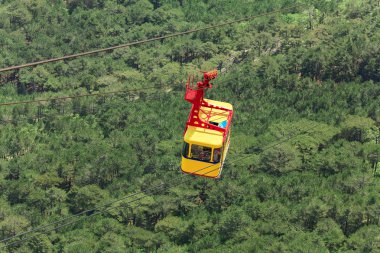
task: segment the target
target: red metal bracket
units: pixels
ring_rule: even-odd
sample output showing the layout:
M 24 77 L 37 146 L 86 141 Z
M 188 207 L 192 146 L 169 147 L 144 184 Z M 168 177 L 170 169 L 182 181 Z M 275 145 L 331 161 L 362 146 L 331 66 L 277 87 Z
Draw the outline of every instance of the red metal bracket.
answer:
M 230 109 L 208 103 L 204 99 L 205 90 L 213 87 L 210 81 L 216 78 L 218 74 L 217 69 L 212 71 L 203 73 L 203 81 L 197 82 L 196 87 L 194 84 L 194 77 L 189 77 L 186 86 L 185 100 L 193 104 L 186 124 L 185 133 L 189 125 L 192 126 L 218 131 L 223 133 L 223 139 L 225 140 L 228 130 L 230 126 L 233 113 Z M 210 117 L 221 113 L 212 113 L 213 109 L 216 109 L 228 112 L 227 121 L 227 127 L 223 128 L 210 123 L 209 122 Z M 203 118 L 199 117 L 201 111 L 207 117 Z M 201 108 L 209 108 L 211 109 L 207 112 Z

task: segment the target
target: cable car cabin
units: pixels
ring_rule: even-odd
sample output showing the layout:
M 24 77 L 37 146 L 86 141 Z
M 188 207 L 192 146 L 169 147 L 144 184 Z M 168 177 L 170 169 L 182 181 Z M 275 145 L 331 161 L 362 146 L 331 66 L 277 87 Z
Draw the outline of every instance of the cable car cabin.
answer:
M 216 178 L 220 177 L 223 165 L 228 149 L 230 143 L 229 134 L 229 130 L 225 139 L 222 132 L 202 127 L 188 126 L 185 132 L 184 139 L 184 144 L 182 152 L 182 164 L 181 168 L 183 172 L 206 177 Z M 211 114 L 209 122 L 211 124 L 223 128 L 227 128 L 229 112 L 215 109 Z M 231 110 L 232 110 L 232 104 L 209 100 L 205 100 L 210 104 L 222 106 Z M 211 110 L 208 108 L 201 107 L 199 115 L 200 119 L 205 118 L 209 115 Z
M 228 103 L 206 99 L 203 100 L 204 90 L 211 87 L 209 81 L 215 78 L 217 74 L 216 70 L 204 73 L 204 78 L 203 82 L 198 82 L 195 88 L 190 87 L 190 77 L 187 84 L 185 99 L 193 104 L 189 115 L 184 134 L 184 144 L 182 152 L 181 170 L 185 173 L 212 178 L 219 178 L 220 176 L 230 143 L 230 128 L 233 111 L 232 105 Z

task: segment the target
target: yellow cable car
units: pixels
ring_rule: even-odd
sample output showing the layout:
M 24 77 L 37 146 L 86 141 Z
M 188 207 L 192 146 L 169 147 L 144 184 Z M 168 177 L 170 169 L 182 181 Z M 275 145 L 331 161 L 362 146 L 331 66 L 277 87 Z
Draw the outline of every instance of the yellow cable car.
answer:
M 203 98 L 205 89 L 212 87 L 210 80 L 214 79 L 217 75 L 217 70 L 204 73 L 204 81 L 198 82 L 195 88 L 190 86 L 190 77 L 186 86 L 186 92 L 185 99 L 193 104 L 189 115 L 184 134 L 184 144 L 182 154 L 181 168 L 182 172 L 194 175 L 212 178 L 219 178 L 220 176 L 230 143 L 230 129 L 233 112 L 233 108 L 231 104 L 224 102 L 216 101 Z

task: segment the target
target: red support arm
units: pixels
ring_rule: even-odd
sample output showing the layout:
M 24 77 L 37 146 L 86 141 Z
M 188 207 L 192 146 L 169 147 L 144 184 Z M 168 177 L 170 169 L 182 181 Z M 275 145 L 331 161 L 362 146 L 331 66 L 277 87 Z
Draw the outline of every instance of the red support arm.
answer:
M 194 82 L 194 78 L 189 77 L 186 85 L 186 89 L 185 100 L 186 100 L 194 105 L 192 107 L 186 125 L 185 133 L 188 126 L 193 126 L 218 131 L 223 133 L 223 138 L 225 139 L 232 119 L 233 111 L 227 108 L 210 104 L 204 100 L 205 89 L 212 88 L 211 80 L 216 78 L 218 74 L 216 70 L 208 72 L 204 72 L 203 77 L 203 81 L 199 82 L 198 81 L 195 89 L 189 85 Z M 227 117 L 228 122 L 226 128 L 222 128 L 213 124 L 209 123 L 209 119 L 211 116 L 212 109 L 216 109 L 228 112 L 229 113 Z M 201 110 L 206 116 L 207 120 L 205 121 L 199 117 Z M 211 108 L 210 112 L 206 112 L 200 108 L 202 107 Z

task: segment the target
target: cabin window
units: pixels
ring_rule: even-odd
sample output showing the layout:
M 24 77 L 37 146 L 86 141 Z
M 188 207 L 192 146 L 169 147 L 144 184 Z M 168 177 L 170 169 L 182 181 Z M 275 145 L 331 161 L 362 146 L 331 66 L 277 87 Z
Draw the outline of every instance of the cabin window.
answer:
M 222 154 L 222 148 L 216 148 L 214 149 L 213 158 L 213 162 L 216 163 L 220 162 L 220 161 Z
M 189 153 L 189 143 L 185 142 L 184 141 L 183 150 L 182 148 L 182 153 L 183 157 L 187 158 Z
M 211 153 L 212 149 L 209 147 L 202 146 L 194 144 L 192 144 L 191 147 L 191 151 L 190 158 L 196 159 L 198 160 L 205 161 L 209 162 L 211 159 Z
M 226 120 L 224 121 L 219 123 L 218 126 L 222 128 L 226 128 L 228 123 L 228 121 Z

